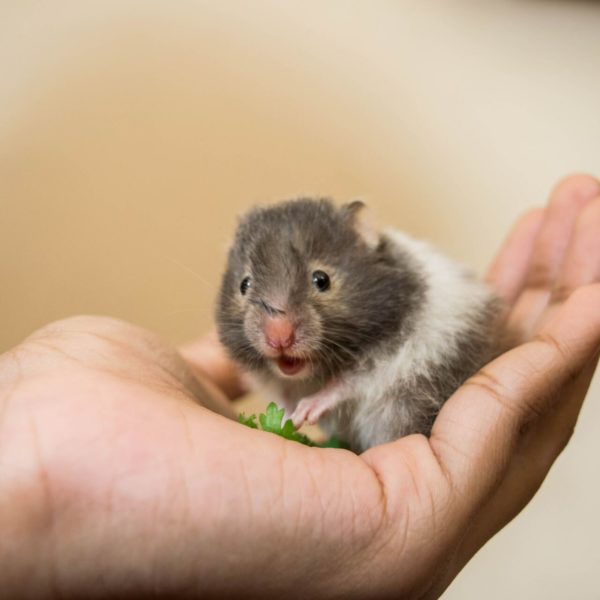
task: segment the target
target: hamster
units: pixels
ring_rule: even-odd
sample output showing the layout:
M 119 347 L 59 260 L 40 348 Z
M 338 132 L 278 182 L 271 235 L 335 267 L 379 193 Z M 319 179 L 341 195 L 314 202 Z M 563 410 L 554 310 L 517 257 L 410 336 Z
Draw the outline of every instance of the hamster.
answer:
M 346 442 L 355 453 L 412 433 L 429 434 L 434 420 L 445 400 L 470 376 L 497 354 L 497 326 L 500 302 L 488 288 L 463 268 L 425 244 L 393 229 L 381 229 L 369 222 L 369 213 L 360 200 L 338 207 L 328 199 L 303 198 L 252 210 L 241 219 L 229 255 L 218 298 L 216 318 L 220 340 L 237 363 L 249 374 L 262 395 L 286 408 L 296 427 L 318 422 L 326 432 Z

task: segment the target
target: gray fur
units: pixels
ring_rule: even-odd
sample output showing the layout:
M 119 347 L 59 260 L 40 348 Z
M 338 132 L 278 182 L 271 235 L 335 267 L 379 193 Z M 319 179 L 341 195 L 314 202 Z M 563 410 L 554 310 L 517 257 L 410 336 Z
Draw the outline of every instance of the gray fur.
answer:
M 499 302 L 465 271 L 426 246 L 396 232 L 378 233 L 374 241 L 365 239 L 356 225 L 356 214 L 362 209 L 359 202 L 337 208 L 328 200 L 305 198 L 251 211 L 240 222 L 222 282 L 217 311 L 217 322 L 221 341 L 235 359 L 275 393 L 281 403 L 293 404 L 333 380 L 343 382 L 347 397 L 320 422 L 327 431 L 344 439 L 357 452 L 411 433 L 428 434 L 443 402 L 469 377 L 494 355 Z M 287 315 L 300 325 L 298 346 L 313 366 L 309 380 L 284 380 L 275 373 L 258 345 L 263 317 L 274 312 Z M 331 296 L 316 294 L 310 283 L 313 265 L 323 265 L 334 273 L 336 289 Z M 248 275 L 253 282 L 245 298 L 240 297 L 239 284 Z
M 395 338 L 404 320 L 416 306 L 422 286 L 418 274 L 408 266 L 409 258 L 383 242 L 374 250 L 367 247 L 352 226 L 352 214 L 344 208 L 338 210 L 329 200 L 301 199 L 251 211 L 240 222 L 222 283 L 217 312 L 220 338 L 235 359 L 248 368 L 269 374 L 264 358 L 244 332 L 248 329 L 258 329 L 263 305 L 273 306 L 275 297 L 286 306 L 276 308 L 295 315 L 304 324 L 317 369 L 315 375 L 321 383 L 345 370 L 351 369 L 369 350 Z M 335 306 L 314 297 L 311 281 L 311 260 L 330 266 L 344 277 L 343 303 Z M 238 304 L 239 284 L 247 274 L 253 278 L 246 309 L 241 309 Z
M 372 446 L 388 442 L 413 433 L 430 434 L 433 422 L 443 404 L 462 383 L 498 354 L 496 326 L 500 305 L 497 299 L 492 297 L 481 308 L 447 345 L 447 351 L 442 361 L 431 361 L 415 373 L 397 380 L 393 385 L 385 387 L 366 402 L 360 397 L 354 397 L 337 408 L 321 422 L 324 429 L 346 441 L 355 452 L 361 452 Z M 370 361 L 366 364 L 365 376 L 376 376 L 378 366 Z M 382 355 L 379 359 L 384 361 L 390 357 Z

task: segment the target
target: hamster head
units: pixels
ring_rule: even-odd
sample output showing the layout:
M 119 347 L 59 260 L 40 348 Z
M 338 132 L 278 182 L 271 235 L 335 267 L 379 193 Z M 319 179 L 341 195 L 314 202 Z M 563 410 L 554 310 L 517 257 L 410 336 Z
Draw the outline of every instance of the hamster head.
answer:
M 327 380 L 356 365 L 366 352 L 398 333 L 411 304 L 410 300 L 417 285 L 415 274 L 398 262 L 398 257 L 391 255 L 389 245 L 376 229 L 366 222 L 364 204 L 356 201 L 338 208 L 326 199 L 300 199 L 252 210 L 240 222 L 223 277 L 217 308 L 217 321 L 220 338 L 234 359 L 247 369 L 271 374 L 282 378 Z

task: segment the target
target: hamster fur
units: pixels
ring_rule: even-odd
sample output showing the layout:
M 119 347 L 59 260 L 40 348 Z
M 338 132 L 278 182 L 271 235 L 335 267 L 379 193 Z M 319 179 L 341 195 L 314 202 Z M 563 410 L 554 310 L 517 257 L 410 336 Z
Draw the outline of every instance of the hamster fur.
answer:
M 218 300 L 217 321 L 220 339 L 234 359 L 250 374 L 260 393 L 286 408 L 297 426 L 318 421 L 326 432 L 347 442 L 356 453 L 412 433 L 428 434 L 441 405 L 464 381 L 498 353 L 497 322 L 501 304 L 488 288 L 462 267 L 424 243 L 393 229 L 379 229 L 370 224 L 363 203 L 355 202 L 338 207 L 326 199 L 302 198 L 251 211 L 241 219 L 230 253 Z

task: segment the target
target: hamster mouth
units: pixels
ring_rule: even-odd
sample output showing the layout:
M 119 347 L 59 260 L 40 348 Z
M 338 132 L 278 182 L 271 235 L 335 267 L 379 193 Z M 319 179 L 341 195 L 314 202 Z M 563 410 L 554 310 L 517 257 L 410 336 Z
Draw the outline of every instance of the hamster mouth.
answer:
M 279 369 L 284 375 L 291 376 L 298 374 L 305 366 L 307 361 L 303 359 L 293 357 L 284 355 L 282 355 L 276 359 L 277 365 Z

